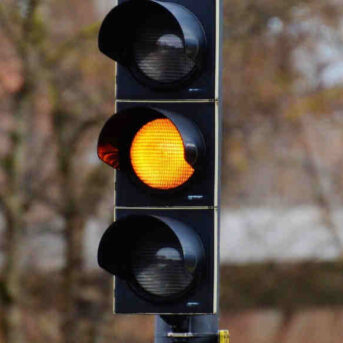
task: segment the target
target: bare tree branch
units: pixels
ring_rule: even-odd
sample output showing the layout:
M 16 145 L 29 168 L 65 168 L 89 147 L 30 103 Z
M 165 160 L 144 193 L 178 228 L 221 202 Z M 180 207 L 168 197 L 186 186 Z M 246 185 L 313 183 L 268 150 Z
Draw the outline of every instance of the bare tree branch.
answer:
M 16 27 L 20 27 L 21 25 L 22 19 L 21 19 L 19 14 L 18 9 L 13 6 L 9 7 L 6 7 L 4 3 L 0 3 L 0 26 L 3 30 L 6 35 L 7 39 L 11 41 L 17 47 L 20 43 L 20 33 L 15 30 Z
M 94 23 L 82 28 L 78 33 L 69 39 L 63 42 L 59 45 L 50 51 L 50 55 L 47 51 L 46 60 L 47 65 L 55 65 L 58 61 L 63 60 L 66 56 L 76 49 L 79 49 L 80 42 L 87 40 L 93 40 L 96 36 L 100 27 L 100 23 Z
M 335 200 L 335 195 L 332 186 L 330 176 L 323 172 L 323 168 L 321 167 L 317 152 L 313 144 L 314 140 L 310 135 L 308 128 L 308 118 L 305 114 L 299 117 L 303 141 L 308 159 L 307 170 L 314 181 L 315 199 L 318 205 L 321 210 L 323 223 L 331 233 L 335 245 L 339 251 L 341 256 L 343 256 L 343 243 L 336 224 L 333 218 L 333 214 L 335 207 L 335 203 L 339 203 Z

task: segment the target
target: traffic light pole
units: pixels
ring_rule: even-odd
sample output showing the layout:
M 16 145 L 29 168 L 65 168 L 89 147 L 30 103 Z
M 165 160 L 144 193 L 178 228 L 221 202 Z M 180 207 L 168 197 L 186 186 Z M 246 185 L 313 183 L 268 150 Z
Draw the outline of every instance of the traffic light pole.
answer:
M 155 339 L 154 343 L 199 343 L 197 342 L 206 343 L 214 343 L 218 342 L 218 316 L 216 315 L 207 315 L 185 316 L 181 315 L 171 316 L 156 316 L 155 325 Z

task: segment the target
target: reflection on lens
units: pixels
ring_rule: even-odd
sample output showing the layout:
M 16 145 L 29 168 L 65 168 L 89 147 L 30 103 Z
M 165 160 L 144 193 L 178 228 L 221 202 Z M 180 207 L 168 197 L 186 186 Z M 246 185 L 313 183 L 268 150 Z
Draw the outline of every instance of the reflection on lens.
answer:
M 186 54 L 184 44 L 180 30 L 171 23 L 166 22 L 156 25 L 156 18 L 152 17 L 149 21 L 147 20 L 143 26 L 137 31 L 136 40 L 134 46 L 134 59 L 138 67 L 144 75 L 153 80 L 162 83 L 171 83 L 182 79 L 192 72 L 196 64 Z
M 148 232 L 137 241 L 132 253 L 131 260 L 133 275 L 139 285 L 147 292 L 152 295 L 163 297 L 173 296 L 183 292 L 191 283 L 193 279 L 193 275 L 186 270 L 184 263 L 181 247 L 177 239 L 167 228 L 157 227 Z

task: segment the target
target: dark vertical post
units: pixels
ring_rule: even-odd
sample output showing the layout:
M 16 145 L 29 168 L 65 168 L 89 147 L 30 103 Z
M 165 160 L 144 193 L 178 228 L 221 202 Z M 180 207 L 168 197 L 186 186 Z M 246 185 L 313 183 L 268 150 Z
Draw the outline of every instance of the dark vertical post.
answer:
M 217 342 L 218 332 L 218 315 L 207 315 L 185 316 L 156 316 L 155 325 L 155 343 L 185 343 L 189 342 L 200 343 L 213 343 Z

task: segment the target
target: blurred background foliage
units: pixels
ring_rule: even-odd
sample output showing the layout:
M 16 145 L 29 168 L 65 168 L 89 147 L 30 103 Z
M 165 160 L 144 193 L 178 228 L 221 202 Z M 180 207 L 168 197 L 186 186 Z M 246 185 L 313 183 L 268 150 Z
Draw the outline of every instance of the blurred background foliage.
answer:
M 280 343 L 340 343 L 343 339 L 342 255 L 343 251 L 342 171 L 343 163 L 343 3 L 338 0 L 224 0 L 224 67 L 223 74 L 224 124 L 222 194 L 222 273 L 221 290 L 222 326 L 230 328 L 235 342 Z M 101 233 L 110 221 L 113 202 L 113 173 L 98 162 L 95 151 L 97 136 L 103 122 L 113 111 L 113 64 L 98 52 L 96 39 L 100 21 L 114 3 L 108 0 L 1 0 L 0 5 L 0 320 L 0 342 L 12 343 L 31 342 L 143 342 L 152 341 L 153 326 L 151 317 L 113 317 L 111 313 L 111 279 L 95 267 L 95 252 Z

